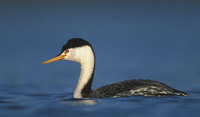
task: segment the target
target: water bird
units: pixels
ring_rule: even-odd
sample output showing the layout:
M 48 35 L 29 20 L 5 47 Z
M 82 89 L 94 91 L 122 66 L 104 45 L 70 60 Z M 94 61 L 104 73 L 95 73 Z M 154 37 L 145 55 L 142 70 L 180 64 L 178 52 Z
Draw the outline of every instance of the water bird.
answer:
M 62 48 L 61 53 L 57 56 L 53 58 L 42 63 L 43 64 L 49 63 L 60 60 L 65 60 L 74 61 L 80 63 L 81 67 L 80 77 L 79 78 L 78 83 L 74 92 L 74 98 L 102 98 L 119 97 L 123 97 L 136 95 L 141 96 L 188 96 L 188 94 L 182 91 L 177 90 L 163 83 L 156 81 L 144 79 L 141 79 L 127 80 L 120 82 L 119 82 L 112 84 L 106 85 L 97 89 L 93 91 L 91 90 L 92 85 L 95 68 L 95 54 L 92 45 L 87 41 L 81 38 L 71 38 Z

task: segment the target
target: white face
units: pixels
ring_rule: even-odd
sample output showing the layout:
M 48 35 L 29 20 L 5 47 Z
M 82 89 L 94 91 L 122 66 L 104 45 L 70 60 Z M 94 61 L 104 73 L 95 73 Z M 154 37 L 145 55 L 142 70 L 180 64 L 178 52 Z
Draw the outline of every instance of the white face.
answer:
M 92 58 L 92 59 L 94 58 L 94 54 L 90 46 L 84 46 L 80 47 L 67 49 L 69 50 L 67 53 L 66 49 L 61 55 L 68 55 L 62 60 L 67 60 L 74 61 L 80 63 L 82 63 L 88 61 Z
M 87 64 L 89 62 L 94 62 L 94 54 L 91 47 L 89 46 L 81 46 L 83 47 L 71 48 L 66 50 L 61 54 L 58 56 L 44 62 L 42 64 L 50 63 L 55 61 L 62 60 L 68 60 L 77 62 L 83 65 L 83 64 Z

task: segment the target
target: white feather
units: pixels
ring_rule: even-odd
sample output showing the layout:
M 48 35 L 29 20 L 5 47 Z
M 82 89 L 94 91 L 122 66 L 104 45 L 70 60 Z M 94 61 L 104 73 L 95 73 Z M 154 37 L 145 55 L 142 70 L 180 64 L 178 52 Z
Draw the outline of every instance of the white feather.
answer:
M 77 62 L 81 64 L 81 71 L 77 86 L 74 93 L 74 98 L 82 98 L 82 94 L 81 93 L 84 87 L 89 81 L 93 72 L 94 66 L 94 54 L 90 46 L 84 46 L 80 47 L 74 48 L 69 49 L 69 53 L 67 53 L 67 57 L 66 55 L 65 60 L 68 60 Z M 64 52 L 63 54 L 65 54 Z

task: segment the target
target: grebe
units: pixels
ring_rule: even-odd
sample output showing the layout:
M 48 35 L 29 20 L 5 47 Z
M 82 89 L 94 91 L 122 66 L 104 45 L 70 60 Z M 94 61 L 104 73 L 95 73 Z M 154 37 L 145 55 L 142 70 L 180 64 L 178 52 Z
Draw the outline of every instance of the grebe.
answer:
M 74 98 L 101 98 L 118 97 L 122 97 L 135 95 L 148 96 L 173 96 L 171 95 L 178 96 L 188 96 L 188 94 L 184 92 L 180 91 L 177 90 L 157 81 L 139 79 L 137 80 L 128 80 L 104 86 L 95 90 L 96 91 L 92 91 L 91 87 L 92 85 L 95 67 L 95 56 L 94 51 L 90 43 L 87 41 L 80 38 L 72 38 L 63 46 L 61 52 L 58 56 L 44 62 L 42 63 L 44 64 L 60 60 L 65 60 L 74 61 L 80 63 L 81 67 L 81 71 L 77 86 L 74 92 Z

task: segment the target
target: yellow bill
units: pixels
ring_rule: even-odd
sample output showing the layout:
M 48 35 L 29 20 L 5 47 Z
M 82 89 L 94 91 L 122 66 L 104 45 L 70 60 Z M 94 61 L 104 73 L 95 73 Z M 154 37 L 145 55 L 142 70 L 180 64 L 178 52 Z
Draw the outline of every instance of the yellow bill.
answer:
M 66 56 L 68 55 L 59 55 L 59 56 L 53 58 L 42 63 L 43 64 L 51 63 L 52 62 L 64 59 L 65 57 Z

